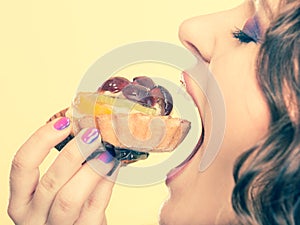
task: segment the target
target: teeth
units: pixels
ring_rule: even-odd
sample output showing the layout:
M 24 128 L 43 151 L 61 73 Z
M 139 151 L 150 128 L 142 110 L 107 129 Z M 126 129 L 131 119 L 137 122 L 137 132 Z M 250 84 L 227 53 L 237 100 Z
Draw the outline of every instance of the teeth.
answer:
M 181 82 L 181 87 L 187 88 L 186 87 L 186 83 L 185 82 L 183 73 L 181 73 L 180 84 Z
M 186 84 L 181 82 L 180 89 L 186 90 Z

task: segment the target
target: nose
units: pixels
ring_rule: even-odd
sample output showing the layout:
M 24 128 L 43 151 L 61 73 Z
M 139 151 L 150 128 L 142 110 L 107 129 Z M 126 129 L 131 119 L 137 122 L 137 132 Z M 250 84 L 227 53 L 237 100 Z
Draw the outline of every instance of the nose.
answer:
M 236 27 L 242 27 L 246 19 L 253 15 L 254 11 L 255 12 L 252 1 L 246 1 L 232 9 L 206 15 L 199 16 L 188 19 L 182 22 L 182 23 L 179 27 L 179 38 L 185 47 L 189 49 L 193 53 L 197 56 L 201 57 L 207 62 L 211 62 L 212 58 L 225 52 L 232 47 L 236 42 L 233 43 L 232 32 Z
M 196 57 L 200 57 L 205 61 L 209 63 L 213 54 L 215 44 L 216 40 L 215 33 L 213 27 L 212 21 L 208 20 L 207 16 L 200 16 L 194 17 L 183 21 L 179 28 L 179 38 L 183 45 L 193 53 Z

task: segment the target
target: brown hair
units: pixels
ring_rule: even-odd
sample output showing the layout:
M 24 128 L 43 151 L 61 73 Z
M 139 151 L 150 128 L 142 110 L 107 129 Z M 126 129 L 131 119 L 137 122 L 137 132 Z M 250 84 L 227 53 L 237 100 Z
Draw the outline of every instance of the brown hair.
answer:
M 300 224 L 300 77 L 299 73 L 300 65 L 300 2 L 297 0 L 286 0 L 279 3 L 278 12 L 270 14 L 270 8 L 264 0 L 263 3 L 268 9 L 272 21 L 268 29 L 262 42 L 257 60 L 257 79 L 270 109 L 271 117 L 268 134 L 262 141 L 239 157 L 236 163 L 234 171 L 234 178 L 236 183 L 232 195 L 232 204 L 237 216 L 238 224 L 287 225 L 291 225 Z

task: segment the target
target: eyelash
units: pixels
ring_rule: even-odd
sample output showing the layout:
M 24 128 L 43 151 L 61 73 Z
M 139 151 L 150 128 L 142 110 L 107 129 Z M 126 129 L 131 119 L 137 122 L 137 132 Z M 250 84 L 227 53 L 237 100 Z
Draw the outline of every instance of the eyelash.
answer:
M 233 37 L 239 41 L 241 43 L 248 43 L 252 42 L 256 43 L 258 42 L 244 32 L 243 30 L 236 28 L 236 30 L 232 32 Z

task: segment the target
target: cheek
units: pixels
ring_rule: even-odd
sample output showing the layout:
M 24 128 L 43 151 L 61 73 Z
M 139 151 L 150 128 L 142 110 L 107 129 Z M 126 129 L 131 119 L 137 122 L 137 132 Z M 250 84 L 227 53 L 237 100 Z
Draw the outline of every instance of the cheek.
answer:
M 257 81 L 255 70 L 255 50 L 249 52 L 249 54 L 242 52 L 239 54 L 231 55 L 229 54 L 213 62 L 211 69 L 223 93 L 226 107 L 226 131 L 224 140 L 224 144 L 229 145 L 233 148 L 246 150 L 256 144 L 267 132 L 270 119 L 269 110 Z M 236 152 L 239 154 L 242 152 Z
M 233 178 L 232 174 L 235 161 L 239 155 L 257 143 L 267 133 L 269 121 L 269 111 L 262 94 L 258 86 L 254 70 L 254 63 L 249 63 L 249 58 L 242 58 L 240 55 L 235 57 L 231 55 L 211 63 L 211 69 L 219 85 L 224 97 L 226 108 L 226 129 L 224 139 L 221 148 L 217 157 L 211 166 L 203 173 L 198 173 L 201 157 L 201 151 L 198 152 L 182 173 L 171 183 L 170 192 L 171 196 L 162 209 L 161 218 L 169 222 L 164 224 L 176 224 L 176 221 L 183 221 L 177 224 L 194 224 L 190 221 L 205 221 L 209 224 L 213 224 L 217 217 L 222 217 L 226 219 L 233 215 L 230 202 L 232 190 L 234 186 Z M 208 105 L 202 100 L 198 102 L 203 108 L 201 109 L 204 114 L 209 111 Z M 205 133 L 207 134 L 210 119 L 208 115 L 204 122 L 206 128 Z

